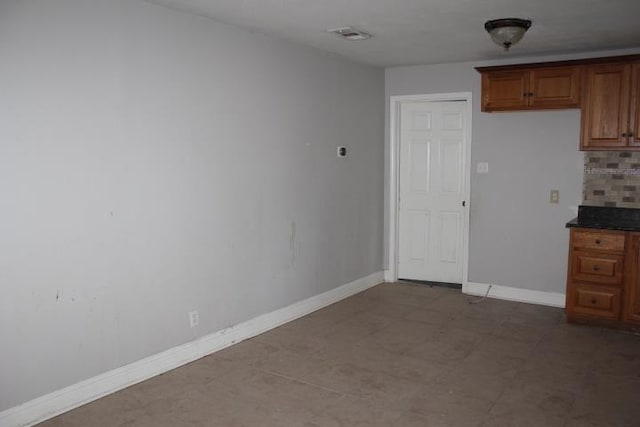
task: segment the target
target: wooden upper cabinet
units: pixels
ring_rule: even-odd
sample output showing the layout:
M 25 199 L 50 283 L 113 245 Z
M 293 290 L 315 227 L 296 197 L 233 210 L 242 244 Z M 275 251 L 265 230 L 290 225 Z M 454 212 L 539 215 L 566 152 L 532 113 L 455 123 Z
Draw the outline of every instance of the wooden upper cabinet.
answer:
M 530 79 L 529 106 L 536 108 L 578 108 L 580 99 L 580 68 L 576 66 L 572 67 L 558 67 L 534 69 L 530 71 Z
M 485 112 L 581 108 L 580 150 L 640 151 L 640 54 L 614 57 L 593 58 L 578 60 L 482 67 L 475 68 L 481 74 L 482 82 L 481 110 Z
M 629 120 L 629 98 L 631 87 L 631 66 L 623 63 L 586 66 L 583 83 L 582 129 L 581 146 L 582 150 L 599 149 L 624 148 L 628 146 Z
M 640 63 L 636 63 L 632 65 L 631 71 L 632 75 L 630 108 L 630 127 L 629 146 L 636 147 L 640 147 Z
M 499 71 L 495 72 L 482 73 L 482 111 L 515 110 L 526 108 L 528 104 L 527 96 L 529 91 L 529 86 L 528 73 L 524 71 Z
M 492 71 L 482 71 L 482 111 L 501 111 L 570 108 L 575 108 L 579 106 L 580 92 L 579 88 L 580 78 L 580 67 L 576 66 L 568 67 L 552 67 L 525 69 Z

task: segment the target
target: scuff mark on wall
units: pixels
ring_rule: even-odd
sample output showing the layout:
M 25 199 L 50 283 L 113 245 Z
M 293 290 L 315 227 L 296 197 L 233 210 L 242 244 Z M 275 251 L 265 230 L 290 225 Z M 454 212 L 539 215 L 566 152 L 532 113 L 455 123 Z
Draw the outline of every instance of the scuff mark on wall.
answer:
M 294 219 L 291 223 L 290 236 L 289 235 L 290 254 L 290 258 L 291 256 L 290 262 L 291 266 L 295 265 L 296 251 L 296 223 Z

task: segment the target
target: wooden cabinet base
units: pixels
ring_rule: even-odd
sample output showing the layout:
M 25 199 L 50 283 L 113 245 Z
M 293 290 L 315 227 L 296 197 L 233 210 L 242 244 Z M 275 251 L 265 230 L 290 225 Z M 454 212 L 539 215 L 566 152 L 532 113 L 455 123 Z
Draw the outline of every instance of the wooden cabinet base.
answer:
M 570 238 L 569 261 L 566 294 L 566 314 L 568 322 L 612 327 L 640 332 L 640 232 L 634 232 L 572 228 Z
M 598 317 L 572 314 L 567 314 L 566 318 L 568 323 L 603 327 L 624 330 L 640 333 L 640 324 L 627 323 L 616 320 L 606 319 Z
M 620 319 L 621 307 L 621 289 L 613 286 L 604 286 L 585 284 L 575 284 L 573 283 L 568 286 L 567 305 L 567 310 L 570 315 L 590 315 L 599 318 L 616 320 Z

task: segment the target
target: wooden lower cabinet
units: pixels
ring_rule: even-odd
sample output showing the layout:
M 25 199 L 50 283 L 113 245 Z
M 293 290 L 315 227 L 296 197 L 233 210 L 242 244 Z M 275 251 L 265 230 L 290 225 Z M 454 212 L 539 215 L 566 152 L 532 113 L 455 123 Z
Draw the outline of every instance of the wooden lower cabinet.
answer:
M 571 277 L 573 281 L 582 281 L 591 283 L 611 285 L 621 285 L 623 281 L 623 275 L 624 255 L 620 254 L 613 254 L 586 252 L 578 250 L 574 250 L 572 255 L 571 264 Z
M 566 313 L 569 321 L 595 323 L 617 327 L 640 329 L 640 232 L 630 232 L 573 228 L 571 230 L 566 301 Z
M 616 320 L 620 318 L 621 308 L 621 289 L 616 287 L 591 285 L 578 283 L 574 283 L 569 286 L 569 296 L 571 311 L 574 314 L 579 314 L 603 318 Z
M 624 321 L 634 323 L 640 324 L 640 233 L 632 232 L 629 237 L 630 241 L 627 256 L 629 267 L 626 279 L 625 294 Z

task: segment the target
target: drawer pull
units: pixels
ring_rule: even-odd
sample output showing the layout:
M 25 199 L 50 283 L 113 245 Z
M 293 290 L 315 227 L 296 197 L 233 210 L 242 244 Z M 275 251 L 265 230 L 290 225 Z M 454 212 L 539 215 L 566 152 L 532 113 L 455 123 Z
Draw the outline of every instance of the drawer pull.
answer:
M 596 299 L 592 299 L 591 303 L 592 301 L 592 304 L 596 304 L 597 302 L 597 300 Z
M 601 240 L 597 239 L 595 242 L 596 245 L 600 245 L 601 244 Z
M 599 271 L 600 269 L 597 265 L 593 267 L 593 271 Z

